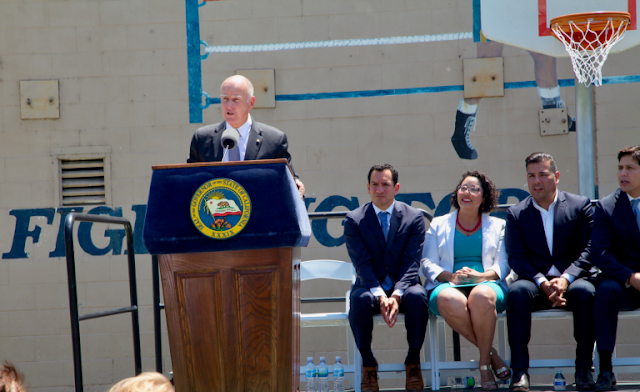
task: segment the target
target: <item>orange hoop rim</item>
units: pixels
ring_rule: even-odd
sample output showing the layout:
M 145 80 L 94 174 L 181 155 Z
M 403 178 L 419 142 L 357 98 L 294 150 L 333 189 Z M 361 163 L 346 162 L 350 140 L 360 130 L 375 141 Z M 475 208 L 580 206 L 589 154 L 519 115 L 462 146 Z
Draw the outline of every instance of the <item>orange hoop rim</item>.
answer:
M 590 12 L 570 14 L 556 17 L 550 20 L 550 26 L 553 28 L 556 24 L 563 31 L 568 33 L 572 31 L 570 25 L 572 23 L 579 27 L 585 26 L 589 24 L 590 31 L 599 32 L 606 28 L 610 18 L 613 28 L 617 29 L 621 24 L 625 22 L 629 23 L 632 15 L 628 12 L 618 11 L 601 11 L 599 12 Z

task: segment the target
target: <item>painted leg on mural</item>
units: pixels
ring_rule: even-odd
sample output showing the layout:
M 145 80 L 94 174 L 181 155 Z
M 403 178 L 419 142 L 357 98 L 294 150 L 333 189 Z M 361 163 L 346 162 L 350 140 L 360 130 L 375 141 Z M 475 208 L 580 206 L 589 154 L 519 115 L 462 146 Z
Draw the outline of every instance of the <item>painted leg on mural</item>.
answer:
M 560 91 L 558 83 L 556 64 L 556 58 L 551 56 L 531 51 L 528 51 L 534 62 L 534 69 L 535 77 L 538 88 L 539 97 L 540 97 L 543 109 L 558 108 L 566 108 L 566 105 L 560 97 Z M 576 128 L 575 123 L 575 118 L 569 115 L 567 110 L 567 116 L 569 132 L 575 132 Z
M 456 152 L 461 159 L 466 159 L 470 160 L 477 159 L 478 154 L 470 141 L 470 133 L 475 130 L 476 118 L 476 113 L 478 108 L 479 98 L 464 98 L 460 100 L 457 110 L 454 131 L 451 140 L 453 146 Z M 476 47 L 477 49 L 477 58 L 481 58 L 500 57 L 502 54 L 503 44 L 495 42 L 479 42 Z

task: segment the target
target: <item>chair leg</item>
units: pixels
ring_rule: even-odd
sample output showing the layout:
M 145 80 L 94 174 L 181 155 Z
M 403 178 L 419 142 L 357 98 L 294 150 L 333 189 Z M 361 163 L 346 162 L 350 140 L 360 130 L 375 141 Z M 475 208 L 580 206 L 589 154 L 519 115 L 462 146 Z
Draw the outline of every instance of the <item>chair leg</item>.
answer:
M 506 325 L 506 319 L 500 318 L 497 322 L 498 346 L 498 355 L 504 360 L 511 359 L 506 357 L 507 351 L 507 341 L 506 328 L 505 323 Z
M 354 386 L 355 392 L 361 392 L 362 372 L 362 358 L 360 353 L 357 349 L 355 352 L 354 371 L 355 375 L 354 380 L 355 378 L 355 384 Z
M 432 381 L 431 390 L 440 390 L 439 364 L 439 358 L 438 354 L 439 348 L 437 319 L 436 316 L 430 313 L 429 328 L 430 349 L 432 369 Z

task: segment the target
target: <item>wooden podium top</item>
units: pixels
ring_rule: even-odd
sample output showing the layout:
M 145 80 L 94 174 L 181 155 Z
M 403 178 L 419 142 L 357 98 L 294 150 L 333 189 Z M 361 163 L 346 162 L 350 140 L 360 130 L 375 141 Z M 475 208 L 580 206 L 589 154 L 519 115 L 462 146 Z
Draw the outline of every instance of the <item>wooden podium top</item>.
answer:
M 286 163 L 293 175 L 293 171 L 285 158 L 278 158 L 276 159 L 271 159 L 253 160 L 243 161 L 221 162 L 203 162 L 193 163 L 173 164 L 153 165 L 152 170 L 172 169 L 187 168 L 199 167 L 220 166 L 254 165 L 261 164 Z

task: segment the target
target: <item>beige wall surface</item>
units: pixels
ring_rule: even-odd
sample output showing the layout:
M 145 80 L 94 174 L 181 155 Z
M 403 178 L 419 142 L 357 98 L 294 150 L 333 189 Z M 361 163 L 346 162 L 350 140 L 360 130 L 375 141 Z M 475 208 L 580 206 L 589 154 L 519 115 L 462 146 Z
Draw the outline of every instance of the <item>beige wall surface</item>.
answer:
M 185 2 L 172 0 L 0 0 L 0 277 L 0 357 L 14 362 L 26 375 L 32 391 L 73 391 L 73 376 L 65 260 L 56 250 L 62 212 L 56 196 L 56 150 L 78 147 L 110 148 L 110 212 L 137 222 L 135 209 L 146 204 L 152 164 L 185 162 L 192 133 L 199 125 L 189 121 L 189 78 Z M 535 87 L 507 88 L 503 97 L 481 99 L 470 141 L 479 154 L 476 160 L 459 159 L 451 144 L 458 104 L 462 96 L 463 70 L 463 59 L 476 58 L 477 43 L 468 35 L 429 42 L 372 44 L 285 50 L 212 53 L 202 63 L 202 89 L 215 99 L 221 81 L 241 69 L 275 69 L 275 94 L 306 94 L 309 98 L 296 101 L 277 100 L 275 109 L 254 109 L 254 118 L 287 132 L 294 166 L 306 186 L 309 210 L 345 210 L 368 201 L 365 176 L 372 163 L 389 162 L 400 171 L 401 193 L 418 194 L 414 206 L 433 211 L 455 186 L 463 170 L 484 170 L 509 197 L 505 202 L 514 203 L 527 190 L 523 159 L 532 152 L 542 150 L 556 156 L 563 190 L 577 192 L 576 134 L 540 137 L 538 120 L 541 103 Z M 472 1 L 374 0 L 235 0 L 208 3 L 200 9 L 200 38 L 213 47 L 420 36 L 469 33 L 474 29 Z M 622 147 L 640 142 L 635 112 L 639 105 L 638 84 L 632 81 L 596 87 L 594 101 L 597 182 L 601 196 L 616 189 L 616 153 Z M 76 240 L 112 250 L 101 256 L 76 245 L 80 313 L 128 305 L 126 259 L 105 230 L 119 228 L 95 225 Z M 113 383 L 134 373 L 129 316 L 81 322 L 85 391 L 104 391 Z M 20 80 L 59 80 L 60 119 L 21 120 Z M 150 255 L 137 256 L 144 370 L 154 369 Z M 340 222 L 330 221 L 325 228 L 319 221 L 309 246 L 302 251 L 303 259 L 347 259 Z M 302 330 L 302 357 L 346 355 L 346 329 Z M 527 51 L 506 45 L 503 51 L 505 83 L 534 81 L 534 63 Z M 545 331 L 570 329 L 570 322 L 534 327 L 532 358 L 546 357 L 550 345 L 564 347 L 558 355 L 571 356 L 574 343 L 569 333 L 558 333 L 551 342 L 542 339 Z M 387 329 L 377 329 L 373 348 L 381 361 L 402 362 L 406 344 L 399 327 L 387 340 Z M 609 56 L 604 68 L 604 77 L 636 75 L 640 48 Z M 315 282 L 303 284 L 303 298 L 343 294 L 349 287 Z M 633 323 L 620 323 L 620 353 L 634 352 Z M 569 59 L 557 59 L 558 80 L 574 79 Z M 574 87 L 560 87 L 560 96 L 575 117 Z M 204 124 L 222 121 L 219 104 L 203 110 Z M 398 89 L 415 92 L 359 97 L 355 93 Z M 314 99 L 317 93 L 352 92 L 342 99 Z M 172 369 L 165 335 L 163 359 L 165 374 Z M 464 358 L 477 358 L 475 349 L 465 346 Z M 305 305 L 303 311 L 320 311 L 326 305 Z M 401 380 L 386 385 L 403 386 Z

